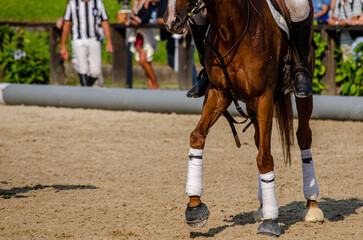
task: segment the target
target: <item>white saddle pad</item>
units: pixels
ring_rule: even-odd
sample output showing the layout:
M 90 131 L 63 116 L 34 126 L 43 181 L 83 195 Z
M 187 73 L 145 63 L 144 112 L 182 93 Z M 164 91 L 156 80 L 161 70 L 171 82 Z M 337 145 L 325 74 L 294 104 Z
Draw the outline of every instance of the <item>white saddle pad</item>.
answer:
M 282 15 L 274 8 L 270 0 L 267 0 L 267 3 L 275 20 L 275 21 L 280 28 L 287 34 L 287 38 L 290 39 L 288 26 L 287 25 L 286 21 Z

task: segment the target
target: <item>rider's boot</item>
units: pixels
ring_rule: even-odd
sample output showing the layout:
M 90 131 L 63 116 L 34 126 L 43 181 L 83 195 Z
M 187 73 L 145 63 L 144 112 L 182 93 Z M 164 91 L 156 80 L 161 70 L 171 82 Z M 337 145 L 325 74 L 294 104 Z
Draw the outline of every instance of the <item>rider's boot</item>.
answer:
M 311 96 L 313 92 L 312 87 L 311 78 L 310 74 L 308 70 L 309 59 L 308 59 L 311 46 L 312 42 L 312 18 L 310 14 L 308 18 L 300 22 L 292 22 L 292 39 L 294 42 L 301 62 L 301 66 L 300 68 L 295 65 L 293 73 L 294 80 L 295 96 L 301 98 L 303 98 Z
M 92 87 L 97 80 L 99 78 L 95 78 L 91 76 L 89 76 L 88 79 L 88 84 L 87 85 L 91 87 Z
M 200 36 L 197 27 L 199 27 L 202 33 L 205 34 L 208 28 L 208 25 L 201 25 L 195 26 L 191 24 L 190 24 L 189 28 L 193 37 L 194 42 L 199 55 L 200 63 L 202 64 L 203 68 L 200 72 L 198 76 L 198 80 L 196 84 L 187 92 L 187 97 L 192 98 L 198 98 L 203 96 L 208 88 L 209 82 L 207 74 L 204 68 L 204 59 L 205 47 L 204 40 L 203 36 Z
M 204 68 L 200 71 L 200 72 L 198 76 L 196 84 L 187 92 L 187 97 L 192 98 L 197 98 L 201 97 L 206 94 L 205 93 L 207 89 L 209 84 L 209 80 L 206 72 Z

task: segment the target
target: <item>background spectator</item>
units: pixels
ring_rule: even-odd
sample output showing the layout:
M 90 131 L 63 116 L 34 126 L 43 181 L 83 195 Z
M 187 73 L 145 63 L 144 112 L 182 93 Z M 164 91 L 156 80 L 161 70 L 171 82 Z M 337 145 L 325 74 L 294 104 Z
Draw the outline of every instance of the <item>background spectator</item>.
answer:
M 319 24 L 326 23 L 326 21 L 329 17 L 329 12 L 330 8 L 331 0 L 313 0 L 312 3 L 313 3 L 314 11 L 314 20 L 317 20 Z
M 99 77 L 100 79 L 102 72 L 102 60 L 101 45 L 100 24 L 102 27 L 105 35 L 108 41 L 107 43 L 106 50 L 111 53 L 113 52 L 110 27 L 108 21 L 108 16 L 102 0 L 70 0 L 65 11 L 63 29 L 62 33 L 60 54 L 67 58 L 68 56 L 68 52 L 66 46 L 66 41 L 70 30 L 72 27 L 72 48 L 77 50 L 75 52 L 79 75 L 80 77 L 80 82 L 82 86 L 92 86 Z
M 359 18 L 362 13 L 362 4 L 361 0 L 332 0 L 333 12 L 331 18 L 327 20 L 327 23 L 331 25 L 355 25 L 359 24 Z M 346 61 L 351 51 L 351 46 L 354 40 L 348 30 L 341 30 L 340 35 L 340 43 L 341 49 L 343 53 L 343 60 Z
M 128 41 L 132 43 L 130 49 L 131 52 L 134 53 L 136 59 L 140 64 L 144 70 L 146 75 L 148 85 L 148 89 L 159 89 L 159 85 L 157 81 L 156 76 L 152 67 L 151 61 L 152 61 L 154 52 L 157 50 L 157 42 L 160 38 L 155 29 L 153 28 L 136 28 L 128 37 Z M 132 9 L 130 20 L 125 24 L 128 25 L 130 24 L 135 25 L 140 25 L 151 22 L 156 23 L 157 6 L 158 0 L 135 0 Z M 150 16 L 153 15 L 154 19 Z

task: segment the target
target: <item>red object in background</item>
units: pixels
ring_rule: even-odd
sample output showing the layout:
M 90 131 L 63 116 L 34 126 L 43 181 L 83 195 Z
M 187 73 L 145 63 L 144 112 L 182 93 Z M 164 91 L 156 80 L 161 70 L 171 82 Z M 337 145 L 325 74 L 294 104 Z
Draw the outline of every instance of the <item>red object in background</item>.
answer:
M 141 34 L 137 33 L 136 38 L 136 40 L 134 44 L 136 46 L 142 46 L 143 44 L 143 36 Z

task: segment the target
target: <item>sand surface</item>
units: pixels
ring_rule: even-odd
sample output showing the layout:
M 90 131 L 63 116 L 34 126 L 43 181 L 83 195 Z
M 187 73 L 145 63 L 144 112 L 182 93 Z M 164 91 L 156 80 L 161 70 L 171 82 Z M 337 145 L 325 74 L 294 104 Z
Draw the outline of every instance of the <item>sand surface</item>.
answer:
M 259 204 L 257 199 L 258 173 L 255 159 L 257 154 L 253 141 L 253 128 L 242 134 L 242 127 L 238 126 L 242 147 L 237 149 L 227 122 L 222 117 L 210 131 L 204 153 L 204 190 L 202 199 L 208 206 L 211 214 L 207 224 L 203 229 L 190 232 L 185 224 L 184 211 L 188 200 L 185 190 L 190 133 L 199 119 L 199 115 L 161 114 L 126 111 L 110 111 L 27 106 L 0 106 L 0 239 L 163 239 L 167 240 L 176 239 L 273 239 L 255 234 L 260 223 L 255 223 L 252 217 Z M 363 239 L 363 122 L 349 122 L 312 120 L 313 142 L 312 150 L 317 178 L 320 189 L 319 204 L 326 216 L 324 224 L 304 223 L 301 217 L 305 202 L 303 195 L 300 153 L 296 144 L 291 167 L 284 167 L 280 144 L 275 126 L 273 132 L 272 153 L 275 160 L 276 192 L 279 206 L 280 223 L 285 233 L 279 239 Z

